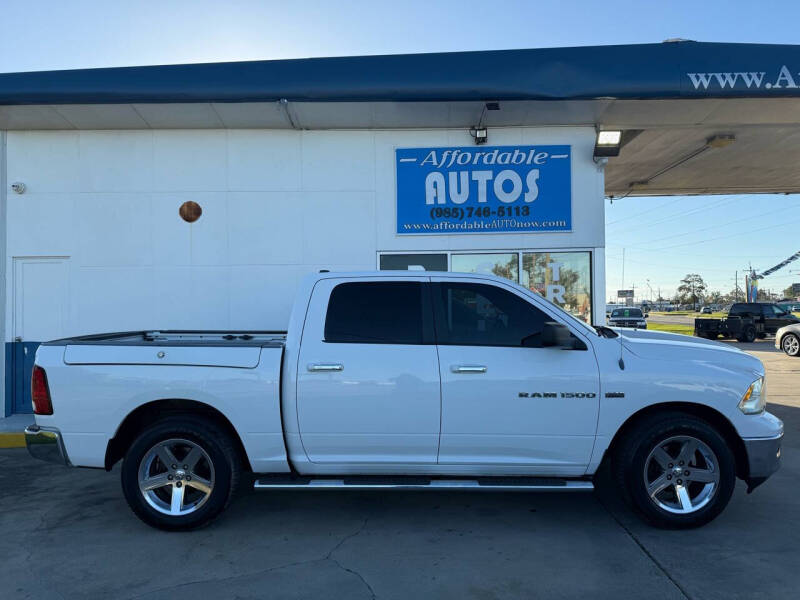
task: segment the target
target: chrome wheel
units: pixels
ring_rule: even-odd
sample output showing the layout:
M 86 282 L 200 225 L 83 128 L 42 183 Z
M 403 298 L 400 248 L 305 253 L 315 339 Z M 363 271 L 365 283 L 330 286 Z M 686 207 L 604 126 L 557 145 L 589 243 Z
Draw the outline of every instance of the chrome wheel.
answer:
M 197 443 L 184 439 L 168 439 L 157 444 L 147 451 L 140 463 L 138 474 L 139 489 L 147 503 L 156 510 L 169 516 L 182 516 L 195 512 L 210 498 L 214 484 L 214 467 L 208 454 Z
M 710 502 L 717 491 L 720 482 L 719 463 L 714 453 L 706 443 L 692 436 L 673 436 L 657 444 L 646 458 L 644 469 L 644 480 L 648 496 L 655 505 L 668 512 L 678 514 L 689 514 L 699 510 Z
M 782 348 L 787 355 L 792 356 L 796 356 L 800 351 L 800 341 L 796 335 L 790 334 L 786 334 L 782 340 L 781 344 Z

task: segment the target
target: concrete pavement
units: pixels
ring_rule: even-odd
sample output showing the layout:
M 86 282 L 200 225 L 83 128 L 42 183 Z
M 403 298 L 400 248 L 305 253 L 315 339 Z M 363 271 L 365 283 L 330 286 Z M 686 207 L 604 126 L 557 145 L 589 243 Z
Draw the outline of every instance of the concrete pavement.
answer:
M 750 496 L 740 482 L 729 507 L 717 520 L 700 530 L 663 532 L 645 525 L 623 507 L 610 488 L 594 494 L 357 493 L 316 492 L 250 493 L 232 505 L 223 517 L 206 529 L 187 533 L 165 533 L 147 527 L 130 513 L 119 488 L 119 471 L 75 470 L 34 461 L 21 448 L 0 451 L 0 598 L 154 599 L 199 596 L 207 600 L 218 598 L 527 598 L 779 598 L 792 596 L 800 586 L 800 484 L 800 361 L 776 352 L 768 342 L 743 346 L 764 360 L 768 370 L 770 410 L 786 421 L 783 468 Z

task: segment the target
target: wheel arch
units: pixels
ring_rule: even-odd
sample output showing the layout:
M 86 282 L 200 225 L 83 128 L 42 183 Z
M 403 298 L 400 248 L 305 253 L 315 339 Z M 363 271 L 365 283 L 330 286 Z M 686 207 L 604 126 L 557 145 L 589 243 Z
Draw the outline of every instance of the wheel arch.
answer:
M 108 472 L 123 456 L 133 441 L 140 432 L 150 425 L 165 417 L 183 414 L 204 416 L 224 429 L 231 437 L 240 455 L 242 466 L 245 470 L 250 470 L 250 463 L 243 442 L 230 421 L 221 411 L 205 403 L 194 400 L 175 398 L 155 400 L 141 405 L 129 413 L 120 424 L 114 436 L 108 441 L 104 462 L 105 468 Z
M 707 422 L 721 434 L 733 452 L 736 465 L 736 476 L 745 480 L 748 476 L 749 466 L 746 449 L 743 441 L 730 421 L 719 411 L 709 406 L 695 403 L 675 401 L 676 402 L 666 402 L 650 405 L 641 409 L 630 416 L 620 427 L 615 434 L 606 451 L 604 459 L 609 459 L 614 456 L 622 440 L 644 419 L 656 414 L 664 412 L 680 412 L 697 417 Z

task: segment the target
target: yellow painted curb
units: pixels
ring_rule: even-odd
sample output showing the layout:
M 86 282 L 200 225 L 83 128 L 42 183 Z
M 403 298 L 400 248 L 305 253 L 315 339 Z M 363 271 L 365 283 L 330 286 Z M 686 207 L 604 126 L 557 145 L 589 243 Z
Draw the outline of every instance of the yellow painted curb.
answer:
M 18 448 L 25 447 L 25 438 L 23 433 L 18 433 L 0 433 L 0 448 Z

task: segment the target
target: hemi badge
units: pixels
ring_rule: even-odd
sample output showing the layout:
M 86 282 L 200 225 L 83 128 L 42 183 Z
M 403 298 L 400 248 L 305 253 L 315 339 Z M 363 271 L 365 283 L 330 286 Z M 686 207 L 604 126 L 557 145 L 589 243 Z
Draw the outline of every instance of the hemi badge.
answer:
M 625 394 L 621 392 L 608 392 L 604 394 L 606 398 L 624 398 Z

